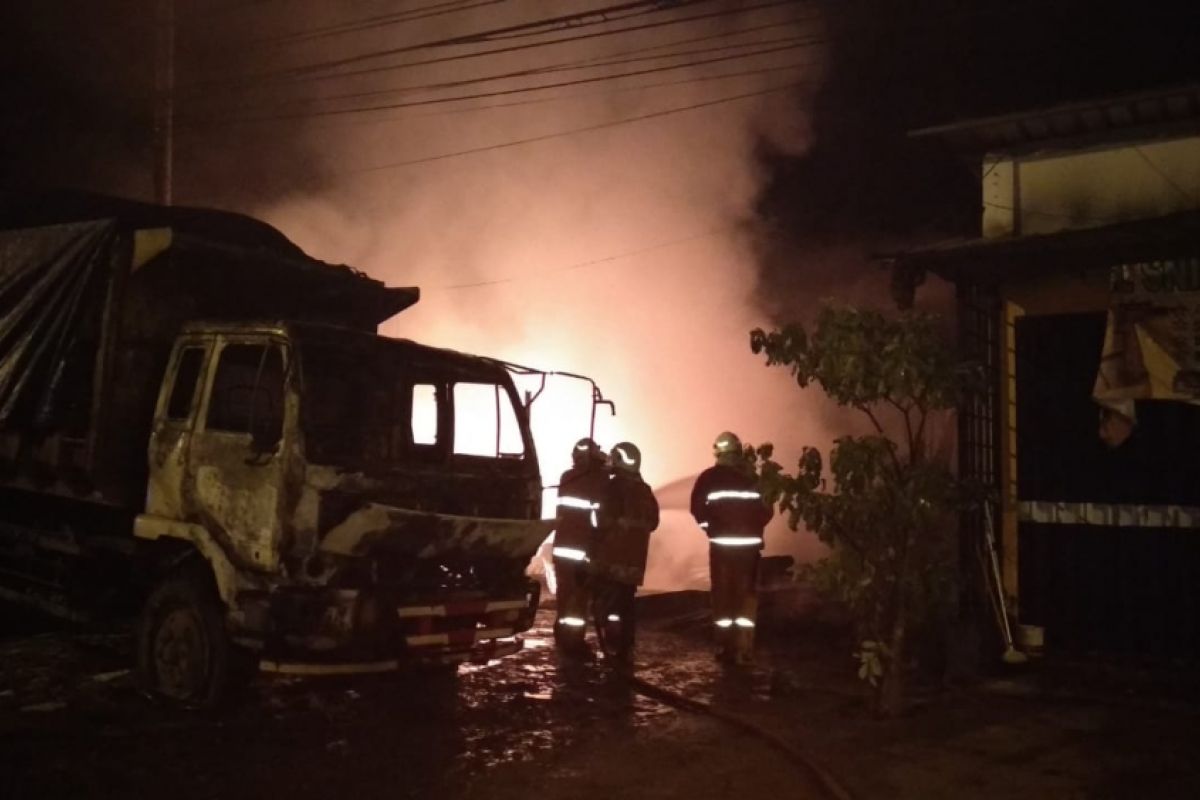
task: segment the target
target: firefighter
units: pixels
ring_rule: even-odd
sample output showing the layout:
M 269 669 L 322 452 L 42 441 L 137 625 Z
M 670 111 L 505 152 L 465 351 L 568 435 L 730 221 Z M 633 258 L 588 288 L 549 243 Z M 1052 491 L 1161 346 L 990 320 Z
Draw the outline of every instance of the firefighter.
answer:
M 742 456 L 742 444 L 734 433 L 722 432 L 714 443 L 715 465 L 701 473 L 693 488 L 690 505 L 693 516 L 709 537 L 711 589 L 714 628 L 718 659 L 743 665 L 751 662 L 757 606 L 756 581 L 765 525 L 772 516 L 770 507 L 763 501 L 753 472 L 746 468 Z
M 641 453 L 633 443 L 623 442 L 612 447 L 610 458 L 611 470 L 607 498 L 604 503 L 601 531 L 592 561 L 594 622 L 602 652 L 620 668 L 631 666 L 635 634 L 634 600 L 637 588 L 644 580 L 650 535 L 659 525 L 659 508 L 653 492 L 640 475 Z
M 559 483 L 555 534 L 552 553 L 557 583 L 557 615 L 554 632 L 560 651 L 570 656 L 585 656 L 588 650 L 585 640 L 587 618 L 590 605 L 590 560 L 598 530 L 602 503 L 608 490 L 608 479 L 604 454 L 591 438 L 583 438 L 576 443 L 572 452 L 572 467 L 563 473 Z

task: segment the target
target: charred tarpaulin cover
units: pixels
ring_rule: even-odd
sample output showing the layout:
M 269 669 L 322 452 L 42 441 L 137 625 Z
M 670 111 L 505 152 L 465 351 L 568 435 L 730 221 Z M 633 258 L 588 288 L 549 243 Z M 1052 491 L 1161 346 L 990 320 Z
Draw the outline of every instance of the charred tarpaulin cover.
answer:
M 187 323 L 200 321 L 258 325 L 286 320 L 318 323 L 374 333 L 378 324 L 418 301 L 418 289 L 390 287 L 349 267 L 312 259 L 271 225 L 243 215 L 207 209 L 167 208 L 93 195 L 7 196 L 0 193 L 0 428 L 0 484 L 26 485 L 131 509 L 139 507 L 145 495 L 146 451 L 154 407 L 173 341 Z
M 54 422 L 71 402 L 86 402 L 87 393 L 69 385 L 68 362 L 79 355 L 80 343 L 98 336 L 105 298 L 114 268 L 114 246 L 117 240 L 116 223 L 109 220 L 0 232 L 0 427 L 44 427 Z

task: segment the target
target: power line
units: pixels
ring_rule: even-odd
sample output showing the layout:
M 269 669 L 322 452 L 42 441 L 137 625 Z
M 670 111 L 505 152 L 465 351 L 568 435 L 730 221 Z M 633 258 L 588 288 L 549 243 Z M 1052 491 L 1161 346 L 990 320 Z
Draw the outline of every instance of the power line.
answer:
M 814 66 L 816 62 L 800 61 L 781 65 L 665 81 L 660 81 L 588 92 L 575 92 L 543 97 L 459 108 L 443 109 L 417 114 L 407 113 L 375 118 L 329 118 L 319 123 L 307 126 L 307 130 L 332 130 L 350 126 L 380 125 L 390 123 L 409 122 L 415 119 L 492 111 L 525 106 L 577 100 L 646 91 L 659 88 L 674 87 L 751 77 L 756 77 Z
M 666 4 L 658 0 L 634 0 L 629 2 L 497 28 L 410 45 L 348 56 L 293 68 L 286 71 L 296 73 L 305 73 L 337 68 L 391 55 L 397 55 L 418 50 L 470 44 L 478 44 L 516 35 L 525 36 L 535 36 L 553 32 L 568 27 L 587 27 L 604 24 L 613 21 L 612 17 L 627 14 L 635 16 L 645 13 L 656 13 L 698 3 L 711 2 L 711 0 L 679 0 Z
M 1179 184 L 1146 155 L 1146 153 L 1139 147 L 1135 146 L 1133 150 L 1143 161 L 1146 165 L 1187 201 L 1195 206 L 1197 198 Z
M 583 92 L 560 95 L 544 98 L 538 98 L 455 109 L 445 109 L 418 115 L 406 115 L 382 118 L 349 120 L 348 122 L 363 124 L 377 124 L 390 122 L 411 120 L 415 117 L 426 117 L 487 111 L 513 107 L 587 98 L 642 91 L 657 88 L 670 87 L 758 76 L 813 66 L 813 62 L 797 62 L 778 66 L 705 76 L 642 84 L 593 92 Z
M 437 287 L 431 287 L 431 291 L 446 291 L 485 287 L 510 283 L 531 279 L 551 274 L 558 274 L 579 269 L 622 260 L 658 250 L 673 247 L 682 244 L 723 234 L 738 226 L 723 226 L 723 227 L 653 244 L 640 248 L 596 259 L 536 271 L 528 274 L 475 282 Z
M 445 0 L 438 2 L 386 14 L 346 21 L 317 28 L 292 32 L 246 42 L 247 46 L 266 45 L 278 46 L 324 38 L 365 30 L 382 27 L 468 11 L 483 7 L 509 2 L 509 0 L 479 0 L 473 3 L 468 0 Z
M 615 74 L 573 79 L 511 89 L 375 105 L 346 108 L 316 110 L 254 117 L 201 120 L 205 122 L 259 123 L 376 112 L 506 96 L 621 79 L 677 70 L 749 57 L 767 55 L 824 43 L 811 41 L 765 49 L 749 55 L 726 56 L 663 67 L 655 67 Z
M 395 122 L 407 122 L 417 118 L 497 110 L 510 107 L 579 99 L 623 93 L 643 91 L 651 89 L 764 75 L 812 66 L 812 62 L 799 62 L 773 67 L 651 83 L 596 92 L 575 93 L 544 98 L 538 98 L 470 108 L 448 109 L 422 114 L 411 114 L 373 119 L 349 118 L 334 118 L 322 124 L 308 126 L 308 130 L 327 130 L 340 128 L 345 125 L 384 124 Z M 814 85 L 812 81 L 803 80 L 769 90 L 774 91 L 791 86 L 797 87 Z M 571 134 L 572 130 L 546 137 L 547 138 Z
M 716 105 L 765 95 L 801 86 L 805 82 L 791 82 L 762 90 L 723 97 L 679 107 L 670 108 L 581 127 L 484 146 L 455 151 L 422 158 L 382 164 L 346 171 L 350 174 L 359 174 L 422 164 L 490 151 L 515 147 L 580 133 L 593 131 L 666 116 Z
M 584 64 L 576 61 L 478 77 L 428 84 L 391 87 L 325 96 L 318 98 L 321 102 L 356 99 L 392 94 L 438 90 L 510 79 L 566 72 L 596 69 L 652 61 L 721 52 L 736 49 L 786 44 L 799 44 L 803 37 L 794 36 L 782 38 L 706 48 L 669 54 L 641 56 Z M 684 68 L 708 62 L 693 62 L 676 67 L 663 65 L 664 69 Z M 760 52 L 749 52 L 731 58 L 758 56 Z
M 410 113 L 378 118 L 330 118 L 320 123 L 307 126 L 307 130 L 334 130 L 349 126 L 378 125 L 411 121 L 422 118 L 500 110 L 507 108 L 609 96 L 625 93 L 638 92 L 659 88 L 705 83 L 749 77 L 755 77 L 813 66 L 813 62 L 796 62 L 778 66 L 672 80 L 655 82 L 590 92 L 578 92 L 542 98 L 534 98 L 503 103 L 497 103 L 480 106 L 440 110 L 419 114 Z M 798 81 L 796 86 L 811 85 L 811 81 Z
M 249 118 L 247 122 L 315 116 L 324 116 L 392 110 L 424 104 L 434 104 L 545 90 L 583 84 L 601 82 L 702 66 L 728 61 L 753 58 L 824 43 L 799 37 L 789 37 L 780 39 L 733 46 L 741 49 L 760 45 L 759 50 L 637 70 L 540 84 L 533 86 L 484 92 L 474 95 L 460 95 L 449 98 L 435 98 L 378 105 L 301 111 Z M 678 58 L 705 52 L 695 51 L 669 56 L 649 56 L 585 66 L 566 64 L 532 68 L 511 72 L 458 80 L 341 94 L 311 99 L 305 98 L 281 101 L 271 105 L 284 107 L 351 100 L 389 94 L 404 94 L 445 90 L 504 80 L 535 77 L 545 74 L 593 69 L 665 58 Z M 731 47 L 709 48 L 706 52 L 720 52 Z M 261 104 L 241 108 L 261 108 Z
M 775 28 L 793 26 L 800 23 L 813 21 L 814 17 L 796 17 L 786 20 L 762 24 L 740 29 L 690 37 L 673 41 L 624 50 L 580 60 L 581 64 L 590 63 L 613 57 L 633 55 L 665 49 L 671 47 L 716 39 L 728 39 L 742 34 L 758 32 Z
M 697 21 L 713 19 L 795 4 L 796 0 L 768 0 L 752 6 L 746 6 L 735 11 L 723 10 L 595 32 L 577 34 L 536 42 L 494 48 L 467 53 L 461 53 L 396 64 L 383 65 L 323 74 L 311 74 L 323 68 L 319 63 L 232 78 L 216 79 L 196 83 L 184 88 L 197 89 L 219 87 L 224 91 L 257 88 L 265 84 L 338 80 L 435 64 L 480 58 L 629 33 L 633 33 Z M 442 47 L 447 39 L 422 43 L 363 55 L 360 60 Z
M 433 58 L 322 75 L 305 76 L 305 80 L 319 81 L 350 78 L 423 66 L 509 53 L 627 33 L 635 33 L 695 21 L 701 21 L 788 5 L 795 5 L 794 0 L 776 0 L 732 11 L 719 11 L 652 23 L 644 23 L 628 27 L 561 38 L 547 41 Z M 710 38 L 719 38 L 727 34 L 717 34 L 712 36 L 681 40 L 654 46 L 661 47 L 690 43 Z M 775 27 L 807 21 L 811 18 L 798 18 L 791 21 L 776 23 L 768 27 Z M 646 48 L 617 53 L 620 54 L 633 54 Z M 732 33 L 737 34 L 757 30 L 753 28 Z

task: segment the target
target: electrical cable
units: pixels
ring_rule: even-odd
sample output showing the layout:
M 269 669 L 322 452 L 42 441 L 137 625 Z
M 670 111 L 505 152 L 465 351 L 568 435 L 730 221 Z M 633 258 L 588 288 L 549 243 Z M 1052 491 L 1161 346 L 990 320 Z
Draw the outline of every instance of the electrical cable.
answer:
M 547 18 L 399 47 L 348 56 L 293 68 L 289 71 L 302 73 L 332 69 L 390 55 L 397 55 L 418 50 L 461 45 L 486 43 L 503 37 L 544 35 L 568 27 L 587 27 L 609 23 L 614 20 L 609 16 L 630 12 L 637 16 L 643 13 L 659 13 L 690 5 L 707 2 L 712 0 L 681 0 L 665 5 L 659 0 L 634 0 L 628 2 Z
M 629 33 L 633 33 L 697 21 L 713 19 L 795 4 L 795 0 L 768 0 L 735 11 L 723 10 L 595 32 L 576 34 L 538 42 L 513 45 L 472 52 L 435 57 L 417 61 L 368 67 L 325 74 L 313 74 L 329 67 L 320 63 L 316 63 L 234 77 L 219 78 L 196 82 L 179 88 L 181 96 L 188 96 L 188 91 L 216 87 L 225 92 L 241 88 L 256 88 L 264 84 L 336 80 L 405 69 L 420 66 L 486 57 Z M 445 39 L 427 42 L 356 56 L 353 62 L 447 46 Z
M 498 97 L 635 77 L 729 61 L 747 57 L 743 55 L 720 57 L 665 67 L 656 67 L 615 74 L 567 80 L 511 89 L 435 98 L 348 108 L 312 110 L 300 112 L 250 117 L 218 119 L 198 119 L 189 123 L 181 120 L 179 124 L 194 127 L 216 123 L 255 123 L 287 121 L 320 117 L 367 113 Z M 811 41 L 772 48 L 753 53 L 754 57 L 773 54 L 824 43 Z
M 507 277 L 483 281 L 434 287 L 430 287 L 429 291 L 446 291 L 485 287 L 516 282 L 622 260 L 658 250 L 698 240 L 725 234 L 737 226 L 726 225 L 722 227 L 674 239 L 656 243 L 633 250 L 563 266 L 558 266 L 536 271 L 525 275 Z
M 1182 197 L 1194 206 L 1197 204 L 1197 198 L 1179 184 L 1148 157 L 1141 147 L 1134 146 L 1133 150 L 1151 170 L 1155 173 Z
M 577 62 L 562 63 L 479 77 L 419 85 L 391 87 L 324 96 L 317 99 L 321 102 L 355 99 L 391 94 L 438 90 L 516 78 L 530 77 L 565 72 L 587 70 L 695 55 L 700 55 L 750 47 L 801 43 L 802 37 L 794 36 L 777 39 L 702 49 L 666 55 L 649 55 L 584 65 Z M 749 58 L 761 54 L 756 51 L 735 56 Z M 707 63 L 703 62 L 693 62 L 678 66 L 682 68 Z M 676 68 L 669 65 L 663 65 L 664 69 Z
M 478 0 L 474 2 L 467 0 L 445 0 L 439 2 L 382 15 L 351 20 L 316 28 L 277 35 L 247 42 L 246 46 L 257 46 L 266 45 L 279 46 L 322 38 L 326 38 L 343 34 L 463 12 L 483 7 L 509 2 L 509 0 Z
M 646 24 L 607 31 L 584 34 L 549 41 L 439 57 L 390 65 L 385 65 L 323 75 L 306 76 L 306 80 L 318 81 L 348 78 L 393 71 L 409 68 L 503 54 L 608 36 L 621 33 L 636 33 L 661 27 L 694 21 L 706 20 L 729 15 L 729 11 L 721 11 L 672 20 Z M 742 11 L 753 11 L 793 4 L 792 0 L 777 0 L 742 9 Z M 654 46 L 661 47 L 690 43 L 708 38 L 718 38 L 727 34 L 722 33 L 703 37 L 697 37 Z M 776 27 L 808 21 L 813 18 L 799 18 L 762 27 Z M 619 54 L 633 54 L 647 48 L 640 48 Z M 732 32 L 741 33 L 751 30 Z
M 742 29 L 690 37 L 669 42 L 617 51 L 579 60 L 576 64 L 588 64 L 600 61 L 606 58 L 611 58 L 635 55 L 678 46 L 716 39 L 726 40 L 742 34 L 762 31 L 774 28 L 794 26 L 800 23 L 815 21 L 817 17 L 796 17 L 786 20 L 762 24 Z
M 705 76 L 650 83 L 591 92 L 570 93 L 543 98 L 537 98 L 454 109 L 446 109 L 420 114 L 407 114 L 389 117 L 370 119 L 333 120 L 331 124 L 379 124 L 428 117 L 478 112 L 515 107 L 614 95 L 624 93 L 644 91 L 657 88 L 670 87 L 757 76 L 814 66 L 814 62 L 796 62 L 778 66 Z
M 654 89 L 759 76 L 814 66 L 814 62 L 796 62 L 777 66 L 712 75 L 649 83 L 590 92 L 580 92 L 487 105 L 452 109 L 445 109 L 417 114 L 408 113 L 378 118 L 344 117 L 327 119 L 307 126 L 307 130 L 336 130 L 348 126 L 379 125 L 393 123 L 409 122 L 415 119 L 497 110 L 514 107 L 610 96 L 617 94 L 645 91 Z M 796 81 L 796 87 L 816 85 L 811 81 Z
M 790 82 L 761 90 L 722 97 L 707 101 L 647 113 L 541 135 L 420 158 L 382 164 L 345 171 L 348 174 L 360 174 L 423 164 L 485 152 L 509 148 L 571 135 L 614 127 L 750 98 L 758 97 L 804 85 L 804 82 Z
M 603 68 L 666 58 L 674 58 L 766 45 L 782 46 L 703 60 L 697 60 L 675 65 L 664 65 L 660 67 L 581 79 L 580 82 L 596 82 L 688 68 L 744 58 L 748 59 L 772 54 L 797 47 L 824 43 L 811 41 L 797 36 L 744 44 L 712 48 L 664 56 L 644 56 L 598 64 L 581 66 L 570 63 L 537 67 L 505 73 L 433 83 L 376 89 L 311 98 L 297 98 L 270 103 L 270 107 L 306 106 L 315 103 L 330 103 L 388 95 L 438 91 L 497 81 L 533 77 L 547 74 Z M 385 106 L 356 107 L 295 113 L 314 116 L 365 111 L 394 110 L 395 106 L 406 107 L 401 104 L 390 104 Z M 575 85 L 571 80 L 557 83 L 501 91 L 520 92 L 558 88 L 562 85 Z M 235 107 L 232 111 L 263 108 L 263 103 Z M 255 120 L 266 119 L 257 116 Z

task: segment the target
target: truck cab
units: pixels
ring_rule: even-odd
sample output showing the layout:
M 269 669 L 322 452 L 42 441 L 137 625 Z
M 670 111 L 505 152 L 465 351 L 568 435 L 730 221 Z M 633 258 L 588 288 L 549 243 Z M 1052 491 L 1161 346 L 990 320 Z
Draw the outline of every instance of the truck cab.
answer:
M 261 669 L 285 672 L 361 672 L 394 668 L 407 659 L 453 661 L 494 657 L 519 648 L 515 635 L 531 626 L 539 585 L 525 577 L 525 567 L 552 524 L 540 520 L 541 482 L 527 414 L 505 365 L 492 360 L 332 326 L 294 323 L 191 323 L 177 337 L 152 419 L 145 512 L 135 519 L 135 536 L 150 542 L 187 542 L 209 562 L 231 642 L 255 653 Z M 187 696 L 203 689 L 171 677 L 169 666 L 147 663 L 145 672 L 158 690 Z M 177 635 L 178 614 L 143 621 L 151 654 Z M 204 610 L 194 610 L 192 625 L 203 627 Z
M 500 656 L 521 646 L 515 636 L 530 626 L 539 593 L 524 568 L 553 525 L 540 519 L 541 480 L 529 424 L 529 404 L 518 399 L 513 377 L 550 374 L 489 359 L 378 335 L 378 326 L 420 300 L 419 288 L 388 286 L 348 266 L 313 259 L 270 226 L 248 217 L 209 209 L 165 208 L 99 196 L 23 198 L 0 215 L 0 325 L 13 335 L 0 338 L 0 597 L 80 622 L 138 613 L 137 672 L 147 691 L 187 706 L 215 700 L 239 664 L 299 674 L 380 671 L 411 660 L 451 662 Z

